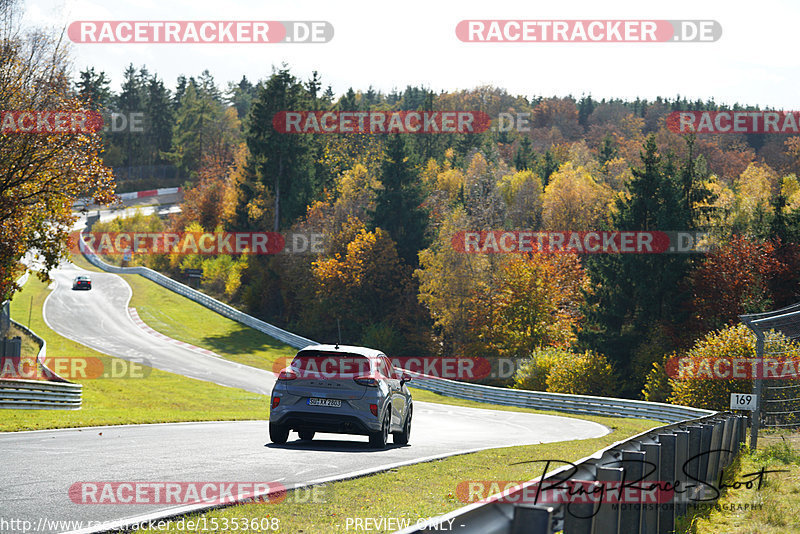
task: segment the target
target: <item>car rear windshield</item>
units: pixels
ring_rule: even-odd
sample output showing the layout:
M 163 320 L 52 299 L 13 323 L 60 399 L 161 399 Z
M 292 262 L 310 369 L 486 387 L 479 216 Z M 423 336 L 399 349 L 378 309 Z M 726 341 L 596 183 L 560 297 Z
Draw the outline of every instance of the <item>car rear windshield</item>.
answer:
M 370 359 L 364 356 L 350 353 L 315 351 L 307 351 L 300 353 L 295 357 L 290 366 L 293 370 L 305 373 L 318 373 L 327 377 L 334 377 L 339 376 L 350 377 L 371 374 L 371 364 Z

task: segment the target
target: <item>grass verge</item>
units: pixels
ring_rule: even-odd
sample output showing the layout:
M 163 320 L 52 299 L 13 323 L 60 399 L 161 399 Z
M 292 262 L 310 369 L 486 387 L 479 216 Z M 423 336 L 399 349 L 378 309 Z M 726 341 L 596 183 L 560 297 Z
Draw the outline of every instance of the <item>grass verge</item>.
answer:
M 734 466 L 729 468 L 723 483 L 741 487 L 726 489 L 715 504 L 681 518 L 677 521 L 676 532 L 695 534 L 729 533 L 734 534 L 777 534 L 800 533 L 800 434 L 782 436 L 777 439 L 766 439 L 760 448 L 752 452 L 745 447 Z M 760 488 L 753 474 L 762 470 L 779 472 L 764 474 Z M 748 488 L 747 480 L 752 482 Z
M 463 481 L 526 481 L 541 475 L 542 464 L 528 463 L 532 460 L 554 458 L 570 461 L 578 460 L 617 441 L 657 426 L 657 422 L 634 419 L 615 419 L 603 417 L 585 417 L 613 428 L 611 433 L 600 438 L 494 449 L 399 468 L 365 477 L 327 484 L 314 491 L 289 492 L 282 503 L 249 503 L 189 516 L 183 522 L 171 522 L 166 530 L 170 532 L 182 532 L 188 528 L 186 520 L 204 521 L 209 527 L 215 524 L 219 527 L 208 532 L 229 532 L 234 522 L 253 521 L 258 525 L 265 518 L 276 521 L 278 532 L 301 532 L 305 534 L 343 532 L 354 529 L 354 521 L 369 519 L 371 527 L 357 530 L 368 532 L 393 532 L 404 520 L 414 524 L 418 519 L 444 514 L 467 504 L 461 501 L 457 487 Z M 501 409 L 505 407 L 482 404 L 484 408 Z M 382 528 L 373 523 L 385 519 Z M 252 528 L 251 532 L 265 530 Z
M 230 388 L 153 369 L 146 379 L 103 378 L 83 380 L 83 408 L 75 411 L 53 410 L 0 410 L 0 431 L 12 431 L 108 425 L 189 421 L 236 420 L 266 419 L 268 412 L 268 397 L 238 389 Z M 110 369 L 115 360 L 124 366 L 124 361 L 103 354 L 61 336 L 50 330 L 44 322 L 41 310 L 50 289 L 33 276 L 11 304 L 12 316 L 20 322 L 27 322 L 29 306 L 33 306 L 30 328 L 47 341 L 48 358 L 97 358 L 102 361 L 104 369 Z
M 37 357 L 39 350 L 39 346 L 34 339 L 27 335 L 24 331 L 12 324 L 11 325 L 9 331 L 9 337 L 12 338 L 19 336 L 21 339 L 21 355 L 22 359 L 27 359 L 33 361 Z M 15 315 L 15 320 L 22 322 L 16 317 Z

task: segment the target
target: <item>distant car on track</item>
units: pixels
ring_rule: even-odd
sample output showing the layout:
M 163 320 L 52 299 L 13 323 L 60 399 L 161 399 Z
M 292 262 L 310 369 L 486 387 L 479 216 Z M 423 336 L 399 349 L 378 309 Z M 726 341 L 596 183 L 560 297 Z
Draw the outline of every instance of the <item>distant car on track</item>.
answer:
M 297 431 L 301 440 L 311 440 L 317 432 L 337 433 L 369 436 L 369 443 L 376 448 L 385 448 L 390 432 L 396 445 L 409 443 L 413 409 L 412 398 L 406 384 L 412 378 L 400 370 L 396 370 L 387 356 L 377 350 L 362 347 L 339 345 L 313 345 L 300 350 L 289 366 L 281 371 L 272 392 L 269 426 L 270 441 L 279 444 L 286 443 L 290 431 Z
M 72 286 L 72 290 L 82 289 L 91 290 L 92 286 L 92 282 L 90 277 L 86 275 L 79 275 L 74 278 Z

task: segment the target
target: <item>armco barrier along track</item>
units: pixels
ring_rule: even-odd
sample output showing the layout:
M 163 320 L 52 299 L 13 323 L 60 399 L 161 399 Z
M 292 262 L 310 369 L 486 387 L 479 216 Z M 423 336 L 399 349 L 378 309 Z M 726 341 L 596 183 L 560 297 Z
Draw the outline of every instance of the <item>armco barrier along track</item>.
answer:
M 415 387 L 448 396 L 501 405 L 524 407 L 578 414 L 650 419 L 671 423 L 704 416 L 713 415 L 714 411 L 661 403 L 602 397 L 564 394 L 502 388 L 436 378 L 426 377 L 417 373 L 409 373 L 416 378 L 413 383 Z
M 746 418 L 728 413 L 727 412 L 664 426 L 614 444 L 572 465 L 568 464 L 538 479 L 521 484 L 476 503 L 402 531 L 397 534 L 417 534 L 452 529 L 462 534 L 665 534 L 674 532 L 676 518 L 685 514 L 692 505 L 712 503 L 716 484 L 723 469 L 732 462 L 746 436 Z M 654 493 L 661 498 L 637 498 L 621 503 L 613 503 L 614 495 L 626 495 L 621 483 L 629 485 L 642 480 L 645 487 L 666 488 L 668 483 L 682 491 Z M 548 487 L 565 487 L 567 480 L 579 483 L 593 499 L 576 498 L 572 503 L 545 497 Z
M 0 408 L 7 409 L 60 409 L 75 410 L 81 408 L 82 398 L 82 385 L 69 382 L 47 368 L 45 364 L 46 354 L 46 341 L 41 338 L 24 326 L 12 320 L 15 326 L 33 338 L 40 347 L 37 357 L 37 364 L 48 380 L 4 379 L 0 379 Z

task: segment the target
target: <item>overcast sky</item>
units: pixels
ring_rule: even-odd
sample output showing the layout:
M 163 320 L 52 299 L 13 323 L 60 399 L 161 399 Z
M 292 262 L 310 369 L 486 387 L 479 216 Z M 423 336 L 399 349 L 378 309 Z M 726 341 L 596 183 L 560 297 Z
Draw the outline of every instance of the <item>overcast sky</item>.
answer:
M 26 24 L 63 28 L 78 20 L 160 21 L 165 20 L 323 20 L 332 23 L 336 36 L 327 44 L 70 44 L 76 73 L 89 65 L 108 73 L 117 92 L 124 68 L 131 63 L 157 73 L 173 89 L 177 75 L 196 75 L 208 67 L 221 87 L 246 75 L 252 82 L 270 75 L 272 66 L 287 62 L 295 75 L 305 80 L 315 69 L 338 96 L 349 88 L 403 89 L 407 85 L 423 85 L 436 91 L 462 89 L 488 84 L 503 87 L 513 94 L 555 96 L 590 94 L 594 97 L 650 98 L 680 94 L 691 99 L 712 97 L 719 103 L 739 103 L 798 110 L 800 79 L 798 46 L 799 2 L 789 0 L 749 2 L 678 0 L 655 3 L 636 1 L 596 1 L 414 0 L 395 2 L 344 0 L 245 1 L 241 0 L 23 0 Z M 463 19 L 714 19 L 722 25 L 722 39 L 713 43 L 463 43 L 455 35 L 456 24 Z

